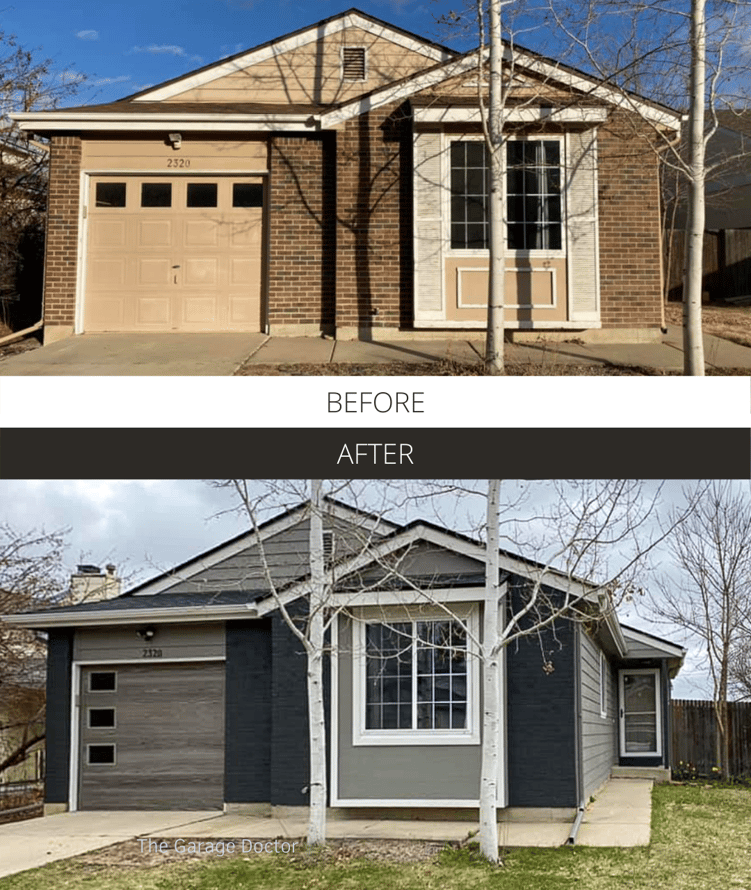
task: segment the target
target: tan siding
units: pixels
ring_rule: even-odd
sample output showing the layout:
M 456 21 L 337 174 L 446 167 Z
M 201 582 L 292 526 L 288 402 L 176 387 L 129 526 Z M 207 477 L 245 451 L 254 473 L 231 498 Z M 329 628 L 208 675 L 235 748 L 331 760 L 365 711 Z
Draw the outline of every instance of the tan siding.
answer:
M 612 670 L 607 662 L 607 716 L 603 718 L 600 711 L 599 676 L 599 648 L 581 627 L 579 633 L 580 642 L 579 653 L 581 669 L 582 727 L 582 762 L 584 794 L 587 798 L 600 787 L 609 778 L 612 765 L 617 762 L 616 735 L 615 728 L 617 708 L 616 690 Z
M 382 37 L 376 37 L 361 29 L 351 28 L 236 72 L 217 79 L 205 85 L 188 90 L 166 101 L 248 102 L 330 103 L 345 101 L 435 64 L 433 60 L 419 53 L 405 49 Z M 363 82 L 343 82 L 341 76 L 341 49 L 343 45 L 365 47 L 367 51 L 367 79 Z
M 119 138 L 87 140 L 82 145 L 82 166 L 84 170 L 97 171 L 162 171 L 166 174 L 177 173 L 188 174 L 203 171 L 265 172 L 268 168 L 268 144 L 264 139 L 204 140 L 185 134 L 179 151 L 173 149 L 161 131 L 148 140 Z M 179 130 L 178 124 L 165 124 L 165 130 L 171 127 Z

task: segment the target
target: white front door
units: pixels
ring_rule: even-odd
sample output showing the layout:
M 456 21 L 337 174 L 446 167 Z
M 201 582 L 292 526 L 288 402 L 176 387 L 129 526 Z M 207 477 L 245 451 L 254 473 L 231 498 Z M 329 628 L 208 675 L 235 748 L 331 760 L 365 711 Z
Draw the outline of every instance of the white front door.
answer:
M 654 757 L 662 754 L 661 711 L 659 677 L 659 669 L 634 669 L 619 671 L 620 703 L 620 754 L 624 757 Z

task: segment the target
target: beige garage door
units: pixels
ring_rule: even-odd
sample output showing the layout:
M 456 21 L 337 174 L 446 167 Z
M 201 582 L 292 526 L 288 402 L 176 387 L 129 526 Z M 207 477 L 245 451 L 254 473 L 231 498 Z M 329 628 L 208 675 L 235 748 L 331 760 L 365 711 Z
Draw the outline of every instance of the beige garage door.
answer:
M 261 177 L 102 177 L 92 177 L 88 214 L 88 243 L 84 313 L 84 331 L 261 331 L 262 322 L 262 241 L 264 186 Z

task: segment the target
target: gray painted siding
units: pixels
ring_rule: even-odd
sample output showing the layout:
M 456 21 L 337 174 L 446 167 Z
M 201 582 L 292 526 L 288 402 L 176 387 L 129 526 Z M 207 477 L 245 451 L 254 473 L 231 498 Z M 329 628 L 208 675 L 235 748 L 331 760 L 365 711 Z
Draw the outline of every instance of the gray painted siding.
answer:
M 250 590 L 264 590 L 268 588 L 261 551 L 253 544 L 241 552 L 218 563 L 212 567 L 197 571 L 189 578 L 185 569 L 182 578 L 176 573 L 174 584 L 164 591 L 171 593 L 191 593 L 211 591 Z M 270 537 L 263 543 L 263 552 L 272 578 L 277 585 L 283 585 L 309 573 L 308 549 L 309 543 L 309 522 L 305 520 L 290 528 Z M 335 559 L 339 559 L 360 549 L 360 538 L 366 533 L 352 525 L 326 519 L 324 523 L 325 529 L 334 532 Z
M 484 564 L 465 556 L 425 542 L 420 542 L 405 552 L 399 559 L 398 565 L 399 571 L 406 575 L 428 576 L 454 573 L 469 573 L 484 572 Z M 362 573 L 362 578 L 370 583 L 384 575 L 384 569 L 379 566 Z
M 582 757 L 583 791 L 586 799 L 609 778 L 612 765 L 616 763 L 618 756 L 616 742 L 617 692 L 611 665 L 606 660 L 605 670 L 607 717 L 601 718 L 599 669 L 600 649 L 580 625 L 578 629 L 581 685 L 582 727 Z
M 223 623 L 192 623 L 180 625 L 157 624 L 155 636 L 147 642 L 137 635 L 138 628 L 149 625 L 148 615 L 144 615 L 143 624 L 92 629 L 77 629 L 75 636 L 74 655 L 76 660 L 109 661 L 131 659 L 147 661 L 157 661 L 162 659 L 211 658 L 225 658 L 225 632 Z M 160 652 L 161 656 L 154 656 L 153 652 Z
M 352 746 L 352 662 L 351 621 L 343 616 L 340 620 L 339 648 L 338 767 L 338 794 L 341 799 L 366 799 L 404 801 L 412 799 L 461 800 L 479 798 L 480 746 Z
M 226 631 L 226 683 L 225 706 L 226 735 L 225 750 L 225 802 L 266 803 L 270 802 L 271 734 L 271 619 L 260 621 L 229 622 Z
M 46 759 L 45 802 L 50 803 L 68 803 L 69 794 L 70 758 L 71 670 L 73 650 L 73 629 L 50 629 L 48 633 L 46 729 Z

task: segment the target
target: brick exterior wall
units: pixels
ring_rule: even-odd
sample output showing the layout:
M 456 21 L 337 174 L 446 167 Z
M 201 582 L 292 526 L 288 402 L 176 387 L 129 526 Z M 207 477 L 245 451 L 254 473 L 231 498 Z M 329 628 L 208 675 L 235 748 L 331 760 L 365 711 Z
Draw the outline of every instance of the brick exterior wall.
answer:
M 275 325 L 287 324 L 319 326 L 325 330 L 333 327 L 336 292 L 335 170 L 334 141 L 331 137 L 291 136 L 270 138 L 269 262 L 268 279 L 268 319 L 272 332 Z
M 615 114 L 599 129 L 598 140 L 599 171 L 598 175 L 601 300 L 601 318 L 603 327 L 614 328 L 655 327 L 661 324 L 662 280 L 661 275 L 661 230 L 658 158 L 649 141 L 650 134 L 647 128 L 621 114 Z
M 50 165 L 50 178 L 45 256 L 44 324 L 51 327 L 74 326 L 78 246 L 78 229 L 80 194 L 81 140 L 79 136 L 53 136 L 51 142 Z
M 373 327 L 410 327 L 412 320 L 413 265 L 412 208 L 411 120 L 406 106 L 388 105 L 345 122 L 337 133 L 338 156 L 337 185 L 337 327 L 355 327 L 361 330 Z

